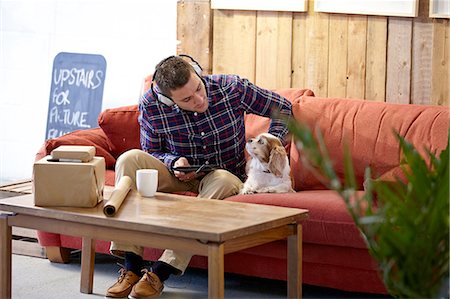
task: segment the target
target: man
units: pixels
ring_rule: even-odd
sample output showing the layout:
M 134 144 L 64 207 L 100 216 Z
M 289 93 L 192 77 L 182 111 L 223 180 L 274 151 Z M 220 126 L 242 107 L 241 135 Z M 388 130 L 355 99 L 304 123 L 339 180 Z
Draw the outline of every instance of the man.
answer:
M 142 168 L 157 169 L 159 173 L 158 192 L 192 191 L 198 193 L 198 198 L 207 198 L 222 199 L 238 193 L 245 179 L 245 138 L 244 113 L 251 113 L 272 118 L 269 132 L 278 137 L 284 142 L 287 132 L 284 121 L 273 116 L 274 112 L 290 118 L 292 111 L 290 102 L 276 93 L 258 87 L 246 80 L 234 75 L 214 75 L 202 76 L 200 66 L 189 56 L 181 55 L 168 57 L 160 62 L 156 67 L 151 88 L 144 94 L 139 103 L 141 136 L 141 150 L 130 150 L 119 157 L 116 164 L 116 183 L 124 176 L 129 176 L 135 181 L 136 170 Z M 172 274 L 181 275 L 186 268 L 192 255 L 185 252 L 165 250 L 160 259 L 153 264 L 150 270 L 144 269 L 143 248 L 138 246 L 112 242 L 111 253 L 125 258 L 125 265 L 117 282 L 109 288 L 106 295 L 112 297 L 149 298 L 157 297 L 161 294 L 164 281 Z M 173 170 L 174 167 L 187 166 L 192 165 L 206 165 L 213 166 L 218 169 L 208 172 L 184 172 Z

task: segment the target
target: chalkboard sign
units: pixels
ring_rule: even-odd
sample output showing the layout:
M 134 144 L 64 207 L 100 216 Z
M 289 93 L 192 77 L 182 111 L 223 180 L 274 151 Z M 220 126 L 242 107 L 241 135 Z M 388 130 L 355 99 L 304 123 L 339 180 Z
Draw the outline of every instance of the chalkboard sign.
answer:
M 106 61 L 103 56 L 99 55 L 61 52 L 57 54 L 53 62 L 52 79 L 48 112 L 46 135 L 46 139 L 55 138 L 75 130 L 98 127 L 98 116 L 101 111 L 104 85 L 106 70 Z

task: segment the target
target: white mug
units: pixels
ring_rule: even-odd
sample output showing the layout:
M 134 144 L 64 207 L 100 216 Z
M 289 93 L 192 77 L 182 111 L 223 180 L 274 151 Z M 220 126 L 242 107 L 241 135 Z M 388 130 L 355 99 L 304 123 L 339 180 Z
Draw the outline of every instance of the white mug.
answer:
M 158 186 L 158 170 L 154 169 L 140 169 L 136 171 L 136 182 L 137 190 L 140 194 L 141 196 L 146 197 L 150 197 L 154 196 Z

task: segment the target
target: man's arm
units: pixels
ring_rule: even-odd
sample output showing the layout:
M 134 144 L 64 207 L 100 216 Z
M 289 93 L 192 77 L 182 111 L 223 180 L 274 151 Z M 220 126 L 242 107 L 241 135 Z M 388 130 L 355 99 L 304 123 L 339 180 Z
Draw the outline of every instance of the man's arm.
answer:
M 140 128 L 140 137 L 141 149 L 146 152 L 147 152 L 164 163 L 168 168 L 170 170 L 176 160 L 180 157 L 164 151 L 165 137 L 159 134 L 158 134 L 152 129 L 147 109 L 141 103 L 139 106 L 140 114 L 139 118 Z
M 259 87 L 244 79 L 239 79 L 238 85 L 241 89 L 243 94 L 242 101 L 243 104 L 247 113 L 251 113 L 271 118 L 271 124 L 270 122 L 269 132 L 280 139 L 285 145 L 288 131 L 286 124 L 286 119 L 289 119 L 292 115 L 292 106 L 289 100 L 274 92 Z

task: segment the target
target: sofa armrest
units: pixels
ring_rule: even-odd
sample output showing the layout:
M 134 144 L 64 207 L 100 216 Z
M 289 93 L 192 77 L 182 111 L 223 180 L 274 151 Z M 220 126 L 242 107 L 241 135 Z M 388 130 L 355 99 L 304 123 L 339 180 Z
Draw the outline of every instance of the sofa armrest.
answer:
M 110 169 L 114 169 L 115 163 L 115 158 L 111 153 L 111 149 L 110 142 L 101 128 L 93 128 L 89 129 L 83 130 L 78 130 L 61 136 L 53 139 L 48 139 L 41 148 L 36 155 L 36 160 L 40 159 L 50 154 L 52 150 L 62 145 L 88 145 L 96 147 L 96 156 L 100 156 L 105 158 L 106 168 Z

